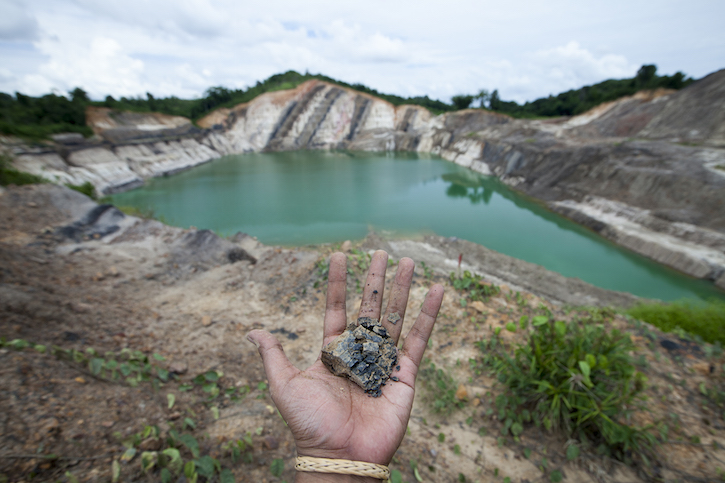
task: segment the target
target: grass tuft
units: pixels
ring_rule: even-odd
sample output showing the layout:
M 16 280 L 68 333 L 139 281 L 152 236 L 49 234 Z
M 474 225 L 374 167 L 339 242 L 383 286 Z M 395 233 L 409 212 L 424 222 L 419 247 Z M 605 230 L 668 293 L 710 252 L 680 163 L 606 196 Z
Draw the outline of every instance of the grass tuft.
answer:
M 67 187 L 83 194 L 94 200 L 98 200 L 95 188 L 91 182 L 87 181 L 82 184 L 78 185 L 66 184 Z
M 44 183 L 48 181 L 40 176 L 18 171 L 12 167 L 10 158 L 5 155 L 0 155 L 0 186 L 15 185 L 19 186 L 22 185 Z
M 705 341 L 711 343 L 719 342 L 725 346 L 725 302 L 713 301 L 706 304 L 699 304 L 685 301 L 668 304 L 641 304 L 628 309 L 627 313 L 631 316 L 653 325 L 666 332 L 676 331 L 678 328 L 701 337 Z

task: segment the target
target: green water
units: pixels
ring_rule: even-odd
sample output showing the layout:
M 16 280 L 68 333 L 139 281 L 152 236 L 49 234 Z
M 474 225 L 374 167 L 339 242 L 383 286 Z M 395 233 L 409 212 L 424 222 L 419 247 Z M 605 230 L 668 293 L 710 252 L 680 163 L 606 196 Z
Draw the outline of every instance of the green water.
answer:
M 725 297 L 710 283 L 688 277 L 614 245 L 596 234 L 549 211 L 539 204 L 517 194 L 494 178 L 486 177 L 432 156 L 403 153 L 365 153 L 300 151 L 229 156 L 171 177 L 152 179 L 145 187 L 113 196 L 113 203 L 151 209 L 173 225 L 206 228 L 228 235 L 241 231 L 255 236 L 265 244 L 303 245 L 363 238 L 371 228 L 396 235 L 430 233 L 469 240 L 514 257 L 538 264 L 569 277 L 576 277 L 603 288 L 628 292 L 645 297 L 663 299 Z

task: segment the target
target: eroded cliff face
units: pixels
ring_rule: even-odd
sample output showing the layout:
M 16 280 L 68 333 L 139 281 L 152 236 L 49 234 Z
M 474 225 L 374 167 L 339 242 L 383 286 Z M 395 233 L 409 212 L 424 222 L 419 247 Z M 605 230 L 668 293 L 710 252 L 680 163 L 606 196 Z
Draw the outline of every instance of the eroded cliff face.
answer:
M 309 81 L 291 90 L 267 93 L 234 108 L 217 110 L 199 121 L 198 127 L 181 118 L 156 114 L 119 113 L 91 107 L 86 118 L 98 136 L 90 142 L 74 137 L 59 138 L 54 145 L 36 149 L 7 141 L 4 145 L 14 153 L 16 167 L 59 182 L 78 184 L 88 180 L 103 194 L 137 187 L 147 178 L 171 174 L 228 154 L 301 149 L 333 149 L 430 152 L 475 171 L 496 176 L 515 189 L 549 203 L 550 207 L 624 246 L 697 277 L 713 279 L 725 289 L 725 69 L 702 79 L 684 90 L 643 93 L 600 106 L 587 113 L 570 119 L 519 120 L 484 110 L 467 110 L 435 116 L 420 106 L 394 106 L 380 99 L 321 81 Z

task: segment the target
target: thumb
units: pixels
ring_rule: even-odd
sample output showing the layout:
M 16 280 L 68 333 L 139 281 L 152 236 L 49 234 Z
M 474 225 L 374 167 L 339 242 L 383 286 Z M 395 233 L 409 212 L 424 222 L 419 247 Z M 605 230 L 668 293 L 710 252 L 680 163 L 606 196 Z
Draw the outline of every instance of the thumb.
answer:
M 247 336 L 248 340 L 257 346 L 260 355 L 262 360 L 267 378 L 269 382 L 273 400 L 276 400 L 276 394 L 279 388 L 284 387 L 288 381 L 294 377 L 300 371 L 291 364 L 286 355 L 281 344 L 274 335 L 264 330 L 252 330 Z

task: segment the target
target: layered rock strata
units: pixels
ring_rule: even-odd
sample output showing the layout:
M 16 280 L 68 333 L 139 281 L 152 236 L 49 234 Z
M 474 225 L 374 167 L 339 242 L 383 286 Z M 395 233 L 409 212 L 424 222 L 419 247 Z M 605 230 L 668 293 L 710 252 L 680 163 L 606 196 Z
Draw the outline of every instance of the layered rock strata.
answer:
M 584 224 L 613 241 L 694 276 L 723 282 L 725 269 L 721 239 L 725 229 L 725 70 L 712 74 L 682 90 L 642 93 L 600 106 L 578 117 L 549 120 L 519 120 L 483 110 L 467 110 L 435 116 L 420 106 L 395 106 L 369 95 L 320 81 L 309 81 L 291 90 L 267 93 L 231 109 L 219 109 L 199 121 L 197 127 L 182 118 L 157 114 L 116 113 L 106 109 L 90 108 L 87 118 L 97 136 L 93 141 L 60 138 L 53 146 L 31 147 L 5 140 L 5 150 L 10 150 L 19 169 L 41 175 L 55 182 L 77 184 L 89 181 L 102 193 L 111 193 L 139 186 L 144 179 L 172 174 L 228 154 L 265 151 L 304 149 L 392 150 L 429 152 L 483 174 L 496 176 L 516 190 L 544 201 L 554 210 Z M 604 207 L 602 200 L 616 204 Z

